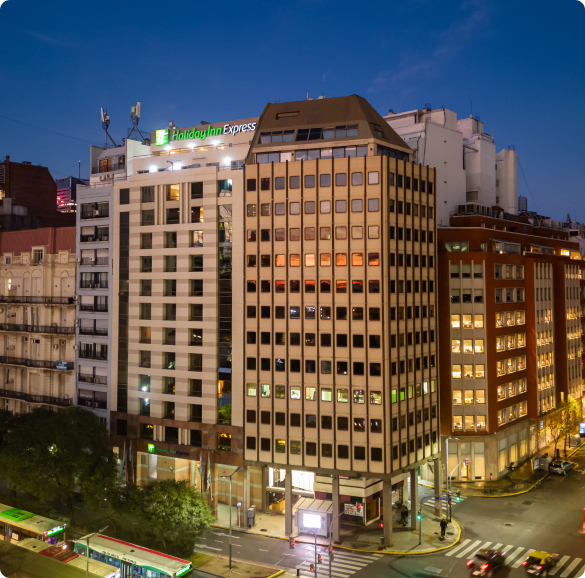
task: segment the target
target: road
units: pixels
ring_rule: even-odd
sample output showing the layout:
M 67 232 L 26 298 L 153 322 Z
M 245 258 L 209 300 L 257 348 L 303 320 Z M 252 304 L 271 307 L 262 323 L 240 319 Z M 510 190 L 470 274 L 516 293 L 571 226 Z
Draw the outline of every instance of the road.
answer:
M 585 503 L 585 451 L 581 450 L 570 459 L 577 463 L 577 468 L 565 477 L 550 474 L 534 491 L 519 496 L 496 498 L 467 497 L 453 507 L 453 515 L 463 526 L 461 542 L 452 549 L 439 553 L 420 556 L 397 557 L 378 554 L 366 554 L 334 549 L 332 578 L 370 578 L 374 575 L 415 578 L 469 578 L 466 562 L 473 553 L 481 547 L 496 548 L 507 552 L 506 567 L 499 572 L 500 578 L 519 578 L 526 576 L 521 563 L 534 549 L 561 555 L 559 565 L 548 574 L 557 578 L 577 578 L 585 573 L 585 537 L 582 526 Z M 275 566 L 293 573 L 299 568 L 301 576 L 312 577 L 307 565 L 314 561 L 314 546 L 297 543 L 292 551 L 286 541 L 233 532 L 233 556 L 248 561 Z M 204 553 L 228 555 L 228 531 L 213 529 L 205 534 L 197 551 Z M 326 547 L 317 547 L 323 557 L 323 564 L 318 566 L 318 575 L 328 576 Z

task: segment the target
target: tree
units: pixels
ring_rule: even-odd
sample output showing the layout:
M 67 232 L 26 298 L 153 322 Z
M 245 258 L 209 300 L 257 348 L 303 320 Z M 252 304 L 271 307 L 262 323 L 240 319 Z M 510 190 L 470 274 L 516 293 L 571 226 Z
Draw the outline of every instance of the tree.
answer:
M 0 410 L 0 451 L 5 437 L 8 433 L 14 426 L 15 420 L 11 412 L 4 410 Z
M 581 412 L 578 404 L 575 399 L 569 397 L 567 401 L 564 405 L 561 412 L 561 420 L 565 439 L 564 448 L 565 460 L 567 457 L 567 441 L 569 436 L 572 435 L 575 430 L 578 426 L 581 416 Z
M 558 418 L 550 418 L 546 425 L 547 432 L 550 436 L 554 442 L 555 452 L 556 456 L 557 445 L 563 434 L 564 430 L 562 423 L 562 419 Z
M 116 465 L 113 453 L 109 446 L 109 437 L 95 415 L 76 406 L 57 412 L 41 409 L 17 416 L 14 421 L 14 425 L 5 436 L 0 455 L 0 470 L 12 489 L 26 491 L 43 500 L 63 499 L 67 501 L 71 523 L 75 523 L 72 495 L 77 486 L 84 495 L 89 506 L 96 506 L 111 493 L 116 480 Z
M 191 556 L 198 536 L 214 521 L 211 511 L 203 494 L 188 485 L 187 481 L 164 480 L 152 482 L 143 487 L 127 489 L 130 498 L 125 500 L 128 505 L 126 513 L 153 530 L 156 535 L 156 539 L 162 546 L 162 550 L 180 556 Z

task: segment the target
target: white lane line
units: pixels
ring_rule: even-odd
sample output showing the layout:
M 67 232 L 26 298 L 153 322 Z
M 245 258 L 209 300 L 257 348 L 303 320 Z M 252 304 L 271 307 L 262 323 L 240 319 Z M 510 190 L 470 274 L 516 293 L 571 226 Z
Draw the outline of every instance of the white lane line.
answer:
M 448 557 L 453 555 L 457 552 L 459 551 L 467 545 L 470 541 L 469 539 L 465 539 L 460 546 L 457 547 L 448 551 L 445 555 L 445 556 L 449 556 Z
M 482 541 L 478 540 L 475 542 L 470 546 L 456 555 L 457 558 L 461 558 L 470 552 L 478 548 Z
M 583 559 L 577 558 L 566 568 L 566 569 L 561 576 L 561 578 L 565 578 L 569 576 L 569 575 L 582 560 Z
M 524 547 L 520 547 L 515 550 L 515 551 L 511 553 L 506 557 L 506 561 L 505 564 L 508 565 L 522 552 L 524 551 Z
M 350 558 L 363 561 L 368 561 L 369 564 L 373 561 L 374 555 L 368 556 L 370 555 L 360 555 L 351 553 L 347 553 L 342 551 L 334 550 L 336 557 L 337 555 L 346 558 Z M 381 556 L 376 556 L 379 557 Z
M 223 543 L 221 544 L 225 543 L 223 541 L 215 540 L 213 541 L 217 543 Z
M 564 556 L 550 572 L 549 570 L 549 574 L 553 576 L 566 564 L 570 558 L 570 556 Z
M 519 568 L 522 563 L 525 560 L 536 550 L 532 549 L 529 549 L 526 553 L 515 562 L 512 566 L 514 568 Z
M 216 551 L 222 551 L 222 549 L 212 547 L 205 545 L 198 545 L 197 548 L 203 548 Z
M 268 552 L 268 550 L 260 549 L 259 550 L 261 551 Z
M 351 570 L 355 572 L 360 570 L 364 568 L 363 566 L 355 565 L 334 561 L 333 563 L 332 561 L 332 567 L 347 568 L 345 569 Z M 328 565 L 328 561 L 324 558 L 323 563 Z
M 370 564 L 372 562 L 365 562 L 357 561 L 351 558 L 339 557 L 334 553 L 334 561 L 337 562 L 342 562 L 354 566 L 358 568 L 363 568 Z
M 355 572 L 346 573 L 348 572 L 341 572 L 332 570 L 331 572 L 332 576 L 337 576 L 340 578 L 348 578 Z M 323 568 L 324 564 L 319 565 L 322 566 L 320 567 L 321 573 L 326 572 L 327 572 L 327 567 Z M 309 576 L 314 576 L 314 574 L 309 572 Z M 303 569 L 302 572 L 308 572 L 308 570 Z
M 577 577 L 575 578 L 579 578 L 584 574 L 585 570 L 585 566 L 584 566 L 580 568 L 575 575 Z

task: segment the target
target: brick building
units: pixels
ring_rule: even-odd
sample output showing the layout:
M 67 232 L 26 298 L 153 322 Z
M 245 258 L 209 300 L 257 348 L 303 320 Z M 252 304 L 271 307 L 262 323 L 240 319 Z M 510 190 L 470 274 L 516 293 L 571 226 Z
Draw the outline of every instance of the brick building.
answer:
M 441 433 L 444 441 L 448 436 L 457 437 L 448 444 L 448 473 L 453 479 L 468 480 L 496 479 L 505 473 L 509 462 L 524 461 L 550 440 L 546 425 L 556 417 L 558 406 L 570 397 L 582 403 L 581 332 L 582 263 L 578 245 L 562 228 L 547 227 L 540 221 L 521 216 L 509 216 L 496 208 L 469 204 L 460 206 L 458 214 L 451 218 L 451 227 L 438 228 L 439 300 L 439 342 L 441 397 Z

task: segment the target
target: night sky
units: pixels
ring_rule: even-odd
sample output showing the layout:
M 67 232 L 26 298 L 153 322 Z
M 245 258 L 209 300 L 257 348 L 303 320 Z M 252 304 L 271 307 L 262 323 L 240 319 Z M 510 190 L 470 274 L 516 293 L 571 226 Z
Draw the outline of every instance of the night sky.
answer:
M 519 192 L 528 197 L 529 208 L 564 221 L 566 214 L 585 222 L 585 7 L 577 0 L 515 0 L 473 1 L 408 0 L 379 2 L 331 0 L 310 0 L 231 2 L 161 1 L 7 0 L 0 8 L 0 157 L 48 166 L 55 178 L 78 174 L 78 160 L 82 161 L 82 178 L 89 175 L 89 144 L 103 144 L 99 107 L 108 107 L 113 139 L 125 137 L 131 124 L 129 114 L 133 101 L 142 101 L 141 129 L 164 128 L 172 118 L 178 126 L 197 125 L 200 121 L 219 122 L 259 115 L 267 102 L 300 100 L 321 94 L 324 73 L 326 97 L 356 94 L 366 97 L 381 114 L 421 108 L 427 103 L 456 111 L 459 117 L 478 115 L 495 138 L 497 150 L 515 144 L 526 180 L 519 170 Z

